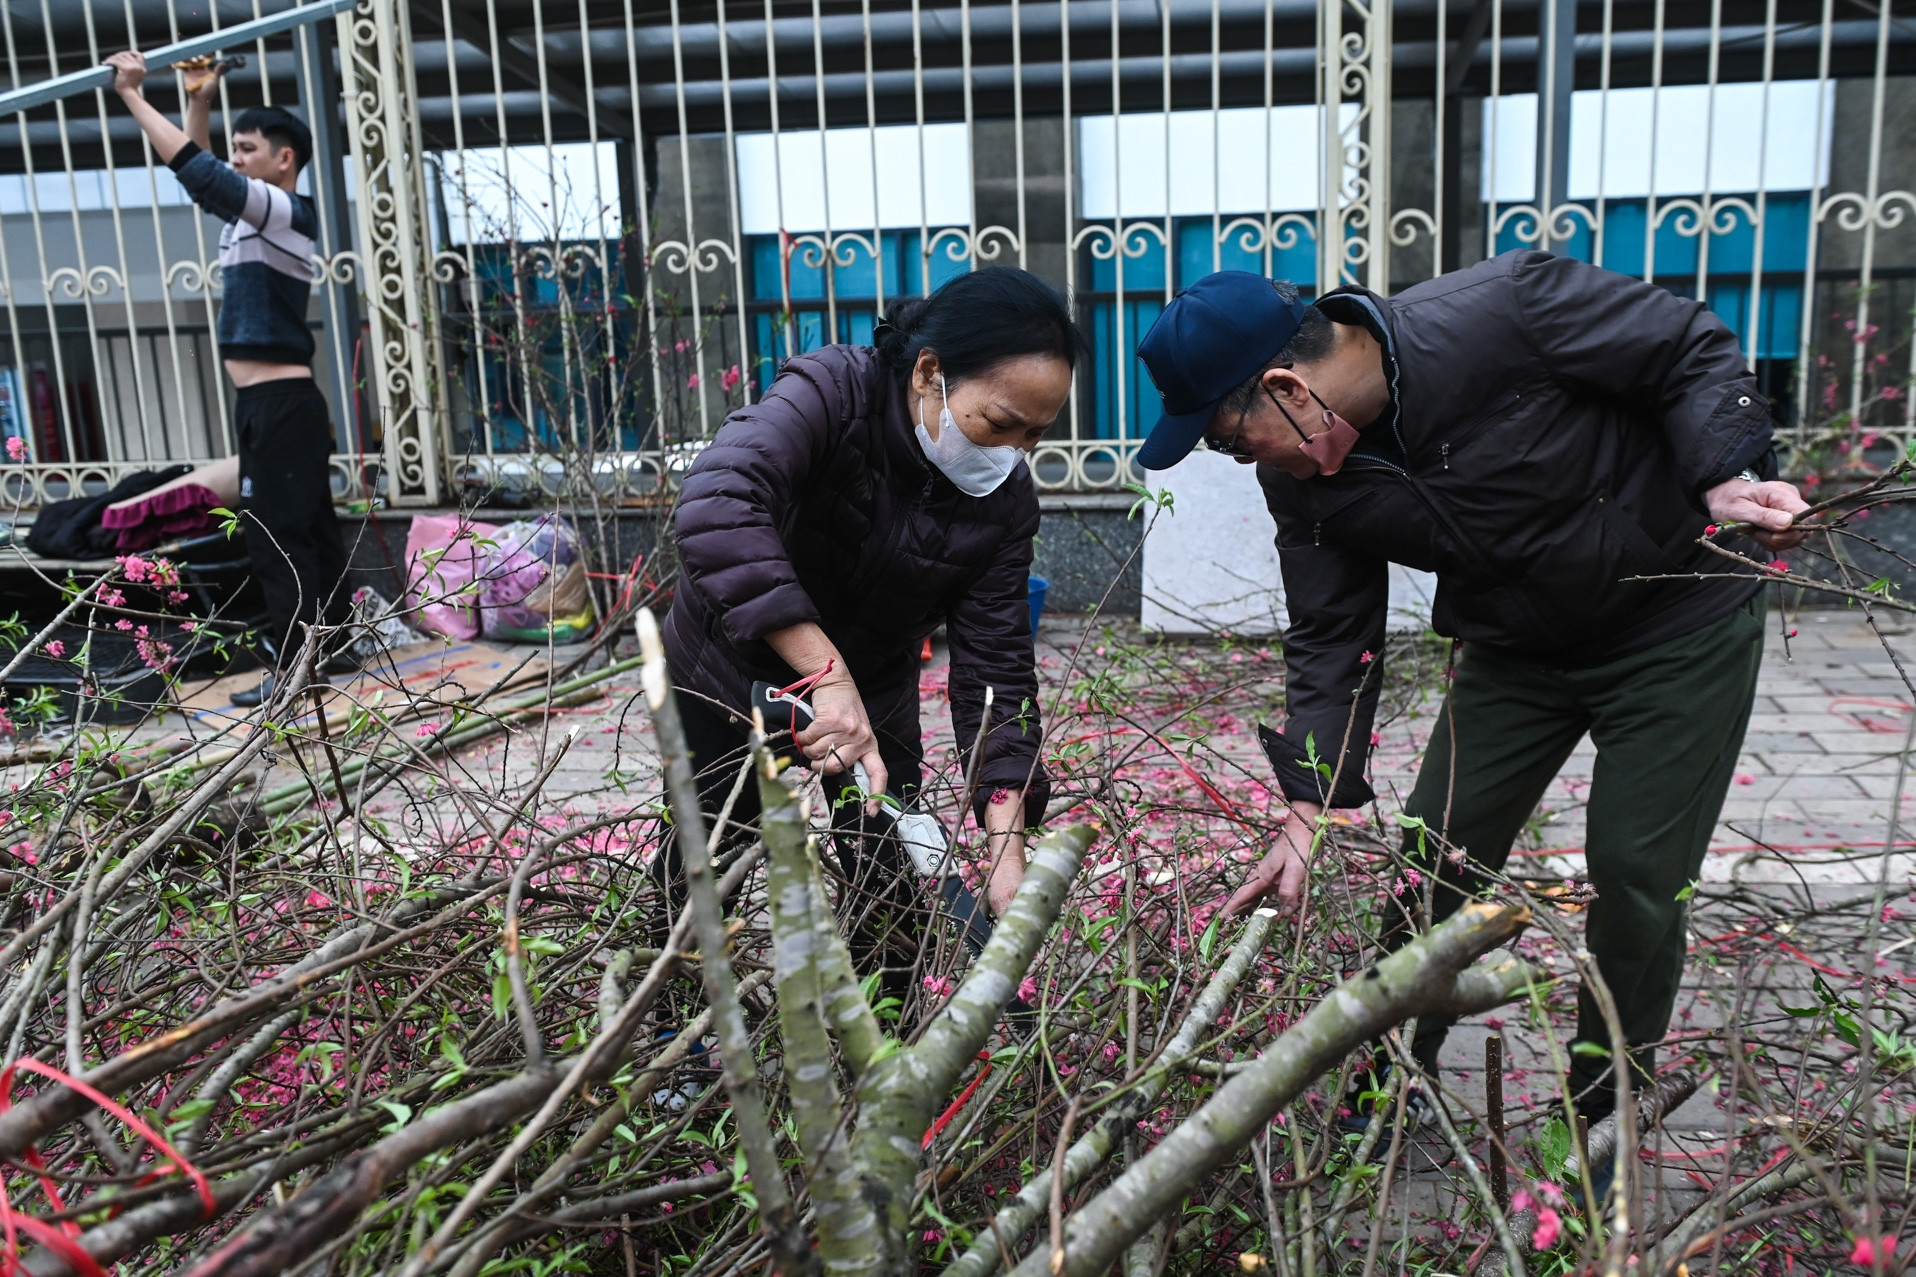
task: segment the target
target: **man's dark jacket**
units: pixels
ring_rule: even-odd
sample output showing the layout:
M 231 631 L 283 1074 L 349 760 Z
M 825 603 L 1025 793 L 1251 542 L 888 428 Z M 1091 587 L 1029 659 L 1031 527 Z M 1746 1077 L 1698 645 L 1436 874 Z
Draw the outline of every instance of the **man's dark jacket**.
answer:
M 1264 465 L 1257 472 L 1273 516 L 1291 624 L 1286 636 L 1288 719 L 1273 756 L 1301 756 L 1308 737 L 1333 769 L 1345 739 L 1353 745 L 1331 805 L 1358 805 L 1369 797 L 1361 778 L 1382 671 L 1390 561 L 1437 574 L 1431 626 L 1442 635 L 1569 667 L 1602 663 L 1695 630 L 1740 606 L 1759 586 L 1751 579 L 1629 579 L 1727 571 L 1735 565 L 1696 544 L 1708 523 L 1702 493 L 1748 467 L 1774 475 L 1770 416 L 1731 331 L 1700 302 L 1569 259 L 1528 251 L 1509 253 L 1384 299 L 1361 289 L 1337 289 L 1317 304 L 1336 321 L 1367 325 L 1383 344 L 1393 403 L 1336 476 L 1298 480 Z M 1279 765 L 1280 782 L 1292 799 L 1320 800 L 1320 779 L 1295 761 Z
M 786 685 L 798 677 L 764 641 L 766 635 L 802 622 L 818 622 L 843 656 L 875 723 L 904 698 L 917 705 L 920 645 L 940 623 L 946 624 L 951 658 L 949 688 L 955 736 L 967 756 L 978 731 L 986 686 L 994 688 L 993 724 L 979 781 L 979 806 L 996 789 L 1026 785 L 1028 821 L 1039 823 L 1049 793 L 1044 772 L 1036 760 L 1041 736 L 1027 594 L 1039 508 L 1031 472 L 1022 465 L 995 491 L 980 499 L 963 494 L 925 460 L 906 406 L 905 387 L 871 347 L 835 345 L 789 361 L 761 401 L 732 414 L 686 475 L 674 524 L 682 561 L 679 587 L 663 631 L 675 681 L 732 707 L 746 707 L 755 679 Z

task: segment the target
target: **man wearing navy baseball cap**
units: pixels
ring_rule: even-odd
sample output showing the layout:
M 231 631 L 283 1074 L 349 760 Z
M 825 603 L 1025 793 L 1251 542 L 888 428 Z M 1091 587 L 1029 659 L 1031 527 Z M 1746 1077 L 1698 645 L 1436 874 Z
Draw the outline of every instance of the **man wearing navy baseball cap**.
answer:
M 1434 922 L 1450 914 L 1504 864 L 1515 838 L 1576 743 L 1588 732 L 1599 750 L 1588 804 L 1589 946 L 1616 1001 L 1634 1062 L 1647 1072 L 1668 1024 L 1685 954 L 1684 890 L 1698 875 L 1743 740 L 1763 649 L 1761 583 L 1700 544 L 1709 535 L 1756 550 L 1712 525 L 1745 524 L 1771 550 L 1801 541 L 1790 522 L 1806 506 L 1793 486 L 1776 481 L 1770 416 L 1731 331 L 1698 301 L 1569 259 L 1516 251 L 1385 298 L 1359 288 L 1338 289 L 1307 306 L 1293 286 L 1237 271 L 1206 276 L 1174 299 L 1139 346 L 1165 410 L 1138 455 L 1145 468 L 1170 468 L 1201 442 L 1255 468 L 1273 518 L 1288 606 L 1286 723 L 1264 740 L 1296 817 L 1227 907 L 1237 912 L 1272 894 L 1286 908 L 1302 899 L 1323 810 L 1373 802 L 1364 774 L 1381 677 L 1390 562 L 1436 573 L 1432 628 L 1459 641 L 1454 678 L 1404 814 L 1415 819 L 1403 851 L 1436 876 Z M 1586 992 L 1571 1076 L 1593 1121 L 1613 1104 L 1604 1021 Z M 1431 1016 L 1417 1026 L 1416 1055 L 1432 1070 L 1449 1020 Z M 1390 904 L 1401 929 L 1422 893 Z

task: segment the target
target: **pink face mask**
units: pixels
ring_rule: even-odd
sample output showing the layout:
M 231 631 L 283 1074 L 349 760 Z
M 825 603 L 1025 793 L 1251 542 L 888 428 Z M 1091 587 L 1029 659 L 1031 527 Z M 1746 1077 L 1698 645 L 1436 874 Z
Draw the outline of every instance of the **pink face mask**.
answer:
M 1306 435 L 1277 398 L 1272 394 L 1272 399 L 1300 437 L 1299 450 L 1314 461 L 1320 476 L 1331 476 L 1337 474 L 1360 438 L 1359 432 L 1343 418 L 1331 410 L 1314 391 L 1309 391 L 1322 411 L 1325 429 L 1314 435 Z

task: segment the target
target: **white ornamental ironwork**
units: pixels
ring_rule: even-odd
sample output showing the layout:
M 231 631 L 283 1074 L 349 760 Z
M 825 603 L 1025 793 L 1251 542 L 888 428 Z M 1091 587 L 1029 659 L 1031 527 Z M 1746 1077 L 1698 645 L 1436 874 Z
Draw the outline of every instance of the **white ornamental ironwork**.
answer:
M 423 180 L 428 168 L 419 126 L 408 6 L 401 0 L 361 0 L 355 9 L 339 18 L 340 69 L 352 163 L 357 180 L 357 215 L 368 332 L 369 381 L 383 432 L 386 498 L 396 504 L 436 504 L 442 487 L 441 458 L 450 455 L 432 267 L 432 245 Z
M 1389 186 L 1390 130 L 1392 112 L 1390 0 L 1319 0 L 1318 98 L 1322 137 L 1319 171 L 1322 188 L 1319 202 L 1318 289 L 1322 292 L 1346 284 L 1361 283 L 1379 293 L 1389 292 L 1391 224 Z M 1356 103 L 1357 110 L 1347 116 L 1341 108 L 1346 99 Z
M 1133 459 L 1159 408 L 1134 349 L 1164 302 L 1204 272 L 1232 266 L 1291 276 L 1309 292 L 1355 283 L 1385 293 L 1515 246 L 1574 253 L 1698 299 L 1734 326 L 1767 391 L 1791 404 L 1785 447 L 1835 449 L 1861 421 L 1881 448 L 1916 437 L 1914 159 L 1893 121 L 1907 111 L 1916 35 L 1886 9 L 1782 11 L 1779 0 L 1718 0 L 1699 9 L 1567 0 L 860 0 L 856 5 L 552 0 L 258 0 L 239 27 L 178 0 L 65 0 L 29 38 L 0 5 L 0 33 L 12 52 L 0 104 L 0 429 L 24 436 L 0 490 L 29 505 L 103 487 L 130 470 L 230 454 L 232 393 L 214 343 L 221 294 L 212 221 L 196 214 L 103 84 L 100 60 L 120 46 L 248 51 L 215 105 L 214 149 L 246 106 L 277 101 L 310 113 L 320 154 L 310 172 L 322 220 L 316 373 L 334 401 L 336 494 L 423 504 L 473 482 L 657 499 L 730 414 L 764 394 L 783 359 L 826 340 L 860 340 L 895 299 L 960 271 L 1016 262 L 1071 293 L 1096 347 L 1031 468 L 1046 491 L 1110 490 L 1141 480 Z M 148 91 L 177 115 L 180 87 L 156 74 Z

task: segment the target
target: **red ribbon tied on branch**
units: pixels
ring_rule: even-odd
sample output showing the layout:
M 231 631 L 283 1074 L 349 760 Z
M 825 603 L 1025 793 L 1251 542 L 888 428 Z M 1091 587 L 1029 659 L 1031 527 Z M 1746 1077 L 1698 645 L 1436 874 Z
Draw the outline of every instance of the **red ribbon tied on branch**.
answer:
M 211 1221 L 218 1212 L 217 1200 L 205 1175 L 142 1119 L 95 1088 L 54 1067 L 30 1058 L 21 1058 L 0 1071 L 0 1114 L 12 1108 L 12 1090 L 17 1070 L 34 1073 L 76 1091 L 130 1127 L 172 1163 L 138 1180 L 135 1187 L 145 1186 L 176 1169 L 191 1181 L 205 1209 L 204 1220 Z M 19 1233 L 24 1231 L 30 1238 L 58 1254 L 80 1277 L 107 1277 L 107 1271 L 76 1242 L 82 1230 L 74 1220 L 63 1220 L 57 1225 L 15 1211 L 0 1178 L 0 1231 L 4 1236 L 4 1250 L 0 1252 L 0 1277 L 22 1277 L 27 1272 L 19 1256 Z M 56 1214 L 67 1211 L 55 1181 L 44 1172 L 38 1177 L 43 1192 Z M 45 1172 L 46 1164 L 34 1146 L 27 1146 L 22 1159 L 36 1171 Z

